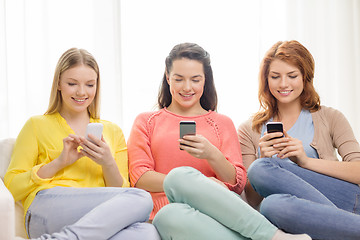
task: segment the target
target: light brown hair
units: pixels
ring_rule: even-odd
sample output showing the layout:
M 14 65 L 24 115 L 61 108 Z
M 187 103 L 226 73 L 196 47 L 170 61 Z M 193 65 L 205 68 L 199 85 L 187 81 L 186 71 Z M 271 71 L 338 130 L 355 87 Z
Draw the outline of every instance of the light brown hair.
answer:
M 294 40 L 290 41 L 279 41 L 270 48 L 263 59 L 260 66 L 258 98 L 260 103 L 260 109 L 254 116 L 252 122 L 252 129 L 260 132 L 261 126 L 272 117 L 276 116 L 278 112 L 277 100 L 270 92 L 268 81 L 270 64 L 276 59 L 281 60 L 298 68 L 302 74 L 304 89 L 300 96 L 300 101 L 302 108 L 306 109 L 312 112 L 316 111 L 320 109 L 320 98 L 315 89 L 313 83 L 315 63 L 313 57 L 309 51 L 301 44 L 297 41 Z

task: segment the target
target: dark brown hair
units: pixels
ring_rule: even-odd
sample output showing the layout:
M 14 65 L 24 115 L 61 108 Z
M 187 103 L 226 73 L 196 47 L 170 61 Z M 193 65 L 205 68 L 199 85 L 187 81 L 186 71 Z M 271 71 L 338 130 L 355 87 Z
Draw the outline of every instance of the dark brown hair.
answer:
M 163 77 L 158 96 L 158 105 L 160 109 L 167 107 L 171 104 L 172 98 L 167 80 L 166 74 L 169 74 L 172 68 L 174 61 L 184 58 L 198 61 L 202 63 L 205 76 L 205 82 L 203 94 L 200 99 L 200 104 L 205 110 L 209 110 L 216 111 L 217 107 L 217 95 L 214 83 L 213 74 L 210 61 L 210 57 L 209 53 L 205 51 L 202 47 L 194 43 L 184 43 L 175 45 L 167 57 L 165 61 L 166 68 Z

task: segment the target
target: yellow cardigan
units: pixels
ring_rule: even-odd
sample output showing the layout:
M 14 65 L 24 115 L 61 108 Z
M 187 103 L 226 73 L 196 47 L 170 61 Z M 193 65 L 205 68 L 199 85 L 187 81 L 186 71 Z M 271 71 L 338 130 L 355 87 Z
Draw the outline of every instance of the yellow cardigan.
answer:
M 4 180 L 6 187 L 10 190 L 16 202 L 21 200 L 24 206 L 25 213 L 36 195 L 39 191 L 57 186 L 72 187 L 105 187 L 102 170 L 101 166 L 96 163 L 87 157 L 82 157 L 73 164 L 59 171 L 54 177 L 47 179 L 40 178 L 37 174 L 39 168 L 57 158 L 63 150 L 63 139 L 70 134 L 75 134 L 66 121 L 58 112 L 53 114 L 37 116 L 31 117 L 26 123 L 19 134 L 15 143 L 10 164 L 5 175 Z M 115 124 L 108 121 L 91 119 L 90 122 L 100 122 L 104 124 L 103 136 L 111 150 L 120 172 L 124 179 L 123 187 L 129 187 L 127 149 L 125 139 L 122 130 Z

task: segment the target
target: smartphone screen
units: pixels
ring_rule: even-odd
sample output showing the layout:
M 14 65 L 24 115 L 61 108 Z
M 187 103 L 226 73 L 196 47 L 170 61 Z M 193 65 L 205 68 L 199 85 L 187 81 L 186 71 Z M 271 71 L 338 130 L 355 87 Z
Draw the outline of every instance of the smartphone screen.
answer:
M 267 129 L 267 133 L 279 132 L 283 132 L 283 124 L 280 122 L 268 122 L 266 125 Z M 277 138 L 282 138 L 280 137 L 276 137 L 271 139 L 270 140 Z
M 88 138 L 88 134 L 92 134 L 93 135 L 99 139 L 101 139 L 103 128 L 103 124 L 101 123 L 89 123 L 87 126 L 85 137 L 89 140 L 92 141 Z
M 196 135 L 196 122 L 194 121 L 180 121 L 180 138 L 183 138 L 183 136 L 188 135 Z M 187 146 L 185 144 L 181 144 L 180 142 L 180 145 L 184 145 Z M 182 149 L 180 148 L 180 150 L 184 150 Z
M 194 121 L 180 121 L 180 138 L 183 138 L 184 135 L 196 135 L 196 122 Z

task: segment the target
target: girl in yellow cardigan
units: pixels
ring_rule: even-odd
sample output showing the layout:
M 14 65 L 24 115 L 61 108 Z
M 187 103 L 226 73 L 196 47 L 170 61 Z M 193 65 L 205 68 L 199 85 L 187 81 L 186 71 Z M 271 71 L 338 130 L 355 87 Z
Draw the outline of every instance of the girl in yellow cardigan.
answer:
M 58 61 L 54 77 L 50 99 L 49 107 L 44 115 L 31 117 L 20 132 L 15 144 L 10 164 L 5 177 L 5 183 L 16 201 L 22 201 L 25 211 L 25 226 L 29 237 L 40 239 L 147 239 L 159 239 L 156 229 L 146 222 L 152 209 L 152 200 L 148 193 L 139 189 L 129 188 L 127 149 L 122 130 L 115 124 L 108 121 L 100 120 L 99 107 L 100 78 L 98 64 L 90 53 L 82 49 L 72 48 L 65 52 Z M 103 123 L 103 131 L 101 139 L 89 134 L 90 141 L 84 137 L 87 125 L 93 122 Z

